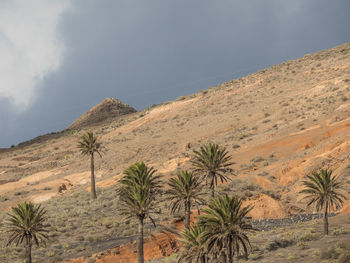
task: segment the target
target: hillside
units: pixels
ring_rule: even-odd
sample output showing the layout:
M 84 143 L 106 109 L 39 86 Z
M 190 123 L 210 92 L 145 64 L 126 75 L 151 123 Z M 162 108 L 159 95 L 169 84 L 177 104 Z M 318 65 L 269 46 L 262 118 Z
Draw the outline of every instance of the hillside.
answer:
M 346 187 L 350 188 L 350 43 L 277 65 L 239 79 L 233 80 L 197 93 L 179 98 L 175 101 L 167 102 L 139 112 L 128 110 L 128 114 L 102 122 L 97 114 L 90 123 L 89 113 L 72 124 L 71 129 L 79 127 L 75 132 L 64 132 L 53 138 L 0 153 L 0 211 L 5 211 L 22 200 L 41 202 L 48 208 L 53 233 L 48 248 L 35 249 L 34 254 L 37 259 L 47 258 L 52 261 L 90 255 L 122 244 L 133 239 L 136 222 L 130 221 L 125 224 L 118 211 L 118 205 L 114 188 L 124 169 L 134 162 L 142 160 L 153 166 L 168 179 L 178 169 L 188 168 L 192 150 L 209 141 L 226 146 L 233 156 L 235 173 L 230 183 L 219 187 L 218 191 L 243 196 L 246 204 L 254 204 L 255 208 L 251 214 L 254 219 L 271 218 L 283 218 L 295 213 L 312 212 L 306 209 L 305 203 L 297 193 L 301 188 L 301 179 L 312 170 L 327 167 L 348 179 Z M 97 202 L 90 202 L 87 191 L 89 184 L 89 159 L 79 154 L 76 146 L 78 138 L 86 131 L 91 129 L 98 135 L 105 148 L 103 157 L 96 159 L 98 198 Z M 1 249 L 0 262 L 16 262 L 19 256 L 14 247 Z M 156 221 L 173 224 L 163 203 L 162 215 Z M 350 212 L 350 204 L 348 200 L 342 212 Z M 0 241 L 3 247 L 5 237 L 1 236 Z M 89 112 L 96 112 L 96 107 Z M 149 225 L 149 231 L 154 231 Z

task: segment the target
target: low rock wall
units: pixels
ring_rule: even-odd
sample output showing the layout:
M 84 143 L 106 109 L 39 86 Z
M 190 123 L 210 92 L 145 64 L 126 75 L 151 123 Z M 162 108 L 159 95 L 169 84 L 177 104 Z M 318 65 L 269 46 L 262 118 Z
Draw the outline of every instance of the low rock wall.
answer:
M 316 213 L 312 214 L 295 214 L 288 218 L 274 219 L 270 219 L 252 220 L 253 227 L 259 230 L 264 231 L 270 230 L 274 228 L 279 227 L 287 226 L 295 224 L 301 222 L 311 221 L 311 220 L 323 218 L 323 214 L 319 213 Z M 331 217 L 336 215 L 339 213 L 329 213 L 329 217 Z

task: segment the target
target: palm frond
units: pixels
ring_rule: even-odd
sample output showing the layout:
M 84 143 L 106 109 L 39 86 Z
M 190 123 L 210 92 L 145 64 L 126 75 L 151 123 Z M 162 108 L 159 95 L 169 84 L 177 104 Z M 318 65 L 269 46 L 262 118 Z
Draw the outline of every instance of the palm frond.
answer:
M 203 197 L 205 194 L 202 190 L 200 177 L 196 176 L 191 172 L 185 171 L 178 171 L 176 178 L 170 178 L 168 183 L 169 187 L 166 193 L 167 199 L 170 200 L 170 205 L 169 207 L 172 214 L 178 212 L 184 208 L 187 200 L 193 205 L 197 206 L 206 203 Z
M 251 211 L 253 207 L 249 206 L 242 208 L 242 200 L 236 197 L 231 198 L 227 195 L 214 198 L 207 208 L 203 209 L 203 214 L 199 216 L 198 224 L 206 229 L 201 236 L 205 241 L 209 253 L 219 255 L 223 252 L 228 253 L 230 246 L 231 252 L 239 254 L 240 252 L 240 248 L 242 247 L 245 254 L 246 255 L 251 247 L 248 237 L 245 233 L 255 230 L 246 218 L 247 214 Z
M 303 181 L 304 186 L 305 188 L 299 192 L 305 194 L 304 199 L 308 200 L 307 206 L 315 205 L 317 211 L 322 210 L 327 203 L 329 206 L 329 208 L 336 209 L 340 209 L 343 205 L 345 199 L 346 201 L 346 196 L 341 193 L 343 182 L 339 180 L 338 176 L 332 176 L 332 171 L 323 168 L 320 172 L 312 171 L 311 175 L 307 175 L 307 180 Z
M 121 204 L 121 211 L 124 215 L 135 216 L 141 218 L 145 218 L 149 216 L 153 213 L 157 213 L 156 199 L 161 192 L 161 184 L 162 186 L 161 176 L 156 174 L 155 175 L 156 171 L 153 167 L 149 168 L 142 162 L 140 163 L 135 163 L 125 170 L 124 173 L 125 174 L 120 180 L 117 189 Z
M 218 184 L 218 181 L 224 182 L 228 180 L 227 174 L 233 172 L 233 170 L 230 166 L 234 164 L 231 160 L 231 156 L 224 146 L 223 148 L 217 144 L 210 143 L 203 146 L 201 146 L 199 150 L 194 150 L 193 155 L 191 161 L 193 167 L 193 172 L 201 176 L 207 183 L 209 180 L 209 186 L 213 192 L 214 187 Z
M 204 227 L 197 224 L 194 225 L 194 226 L 184 230 L 182 234 L 182 238 L 180 240 L 184 245 L 185 249 L 179 254 L 178 262 L 186 262 L 190 263 L 193 262 L 197 262 L 195 263 L 201 262 L 201 258 L 205 257 L 208 258 L 208 255 L 207 250 L 205 244 L 206 241 L 202 237 L 205 230 L 205 228 Z
M 46 210 L 39 205 L 35 205 L 31 203 L 24 202 L 13 208 L 7 215 L 7 221 L 5 221 L 6 230 L 9 235 L 7 245 L 14 243 L 17 245 L 21 244 L 28 237 L 33 240 L 38 247 L 40 243 L 44 243 L 49 238 L 46 234 L 48 231 L 44 223 L 47 219 Z
M 102 144 L 99 141 L 98 143 L 98 138 L 90 131 L 89 131 L 84 134 L 81 137 L 78 143 L 78 147 L 81 153 L 85 155 L 90 155 L 96 153 L 101 157 Z

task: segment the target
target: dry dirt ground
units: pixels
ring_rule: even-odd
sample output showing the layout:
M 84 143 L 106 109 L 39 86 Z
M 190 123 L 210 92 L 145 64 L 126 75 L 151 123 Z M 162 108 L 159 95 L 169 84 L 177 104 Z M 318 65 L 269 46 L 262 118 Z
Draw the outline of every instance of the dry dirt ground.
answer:
M 281 218 L 293 213 L 306 212 L 305 202 L 298 193 L 302 186 L 301 180 L 314 169 L 329 168 L 345 179 L 346 194 L 349 198 L 350 154 L 350 43 L 343 45 L 274 66 L 249 75 L 191 95 L 180 97 L 175 101 L 168 102 L 87 128 L 70 130 L 40 138 L 13 148 L 0 150 L 0 211 L 5 211 L 22 200 L 41 202 L 52 212 L 51 223 L 61 225 L 51 230 L 56 231 L 46 249 L 35 251 L 37 259 L 46 258 L 53 262 L 64 259 L 98 253 L 93 248 L 95 244 L 116 236 L 133 236 L 134 221 L 126 225 L 119 214 L 114 188 L 124 169 L 134 162 L 143 160 L 163 174 L 165 180 L 174 174 L 177 170 L 190 168 L 189 160 L 194 149 L 207 142 L 214 142 L 225 146 L 233 156 L 235 171 L 231 183 L 219 186 L 217 191 L 243 196 L 246 203 L 254 204 L 253 218 Z M 89 184 L 89 159 L 79 154 L 76 145 L 80 136 L 87 130 L 92 130 L 98 135 L 104 146 L 103 158 L 96 158 L 97 184 L 100 196 L 96 203 L 89 201 L 87 192 Z M 21 251 L 14 248 L 4 248 L 5 237 L 0 237 L 1 248 L 0 262 L 16 262 Z M 163 215 L 158 218 L 159 222 L 169 219 L 168 211 L 164 208 Z M 84 216 L 84 223 L 79 224 L 72 219 Z M 350 201 L 346 202 L 343 212 L 350 212 Z M 91 237 L 87 238 L 86 229 Z

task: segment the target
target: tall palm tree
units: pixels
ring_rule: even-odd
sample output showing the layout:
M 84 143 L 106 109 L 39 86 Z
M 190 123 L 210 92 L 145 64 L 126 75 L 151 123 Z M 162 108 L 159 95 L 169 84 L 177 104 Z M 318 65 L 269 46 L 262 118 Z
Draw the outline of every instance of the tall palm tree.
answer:
M 207 263 L 208 261 L 208 255 L 207 250 L 205 246 L 205 242 L 202 237 L 203 233 L 204 233 L 205 229 L 204 227 L 197 224 L 194 225 L 194 226 L 184 230 L 182 234 L 183 238 L 180 241 L 184 243 L 185 248 L 181 253 L 178 262 L 184 262 Z
M 78 147 L 83 155 L 90 155 L 91 182 L 91 196 L 94 200 L 95 199 L 97 198 L 95 185 L 94 164 L 94 153 L 98 153 L 101 158 L 101 143 L 97 141 L 97 137 L 91 132 L 89 131 L 82 135 L 79 142 L 78 143 Z
M 144 221 L 148 216 L 154 225 L 155 223 L 151 216 L 152 214 L 157 212 L 156 207 L 157 197 L 161 191 L 161 184 L 160 175 L 156 175 L 156 170 L 152 168 L 154 167 L 148 168 L 143 162 L 139 163 L 138 162 L 133 164 L 123 172 L 125 175 L 121 178 L 117 189 L 121 205 L 121 212 L 129 217 L 135 217 L 139 220 L 138 229 L 138 263 L 144 263 L 143 242 L 143 233 Z
M 198 224 L 205 228 L 202 238 L 206 241 L 208 252 L 218 255 L 226 255 L 226 258 L 229 263 L 233 263 L 233 256 L 236 255 L 238 256 L 242 246 L 244 253 L 246 257 L 251 247 L 247 233 L 254 230 L 250 222 L 246 218 L 247 213 L 252 210 L 252 206 L 247 206 L 242 209 L 242 199 L 235 197 L 230 198 L 226 195 L 214 198 L 207 208 L 203 209 L 203 214 L 199 216 Z
M 190 217 L 191 207 L 194 205 L 198 206 L 206 202 L 204 200 L 202 197 L 204 194 L 201 187 L 201 183 L 200 178 L 196 176 L 192 173 L 187 171 L 182 171 L 177 173 L 177 177 L 173 178 L 170 178 L 168 183 L 170 188 L 167 192 L 168 197 L 171 201 L 170 206 L 171 213 L 173 214 L 184 208 L 185 218 L 184 225 L 186 229 L 189 229 L 190 223 Z
M 339 180 L 338 176 L 332 176 L 332 170 L 322 169 L 320 172 L 315 171 L 310 175 L 306 176 L 308 180 L 302 182 L 306 188 L 299 192 L 307 195 L 304 197 L 309 200 L 307 206 L 315 205 L 317 211 L 324 209 L 324 234 L 328 236 L 328 213 L 329 209 L 338 209 L 342 207 L 345 199 L 347 198 L 343 194 L 338 191 L 342 189 L 343 182 Z
M 229 167 L 234 163 L 230 161 L 231 157 L 225 147 L 222 147 L 217 144 L 208 143 L 207 145 L 201 146 L 199 151 L 194 150 L 194 154 L 191 161 L 194 168 L 193 171 L 196 173 L 202 174 L 204 179 L 209 182 L 209 186 L 211 190 L 211 197 L 213 198 L 215 195 L 214 189 L 217 184 L 218 179 L 222 182 L 227 181 L 228 177 L 224 174 L 234 171 Z
M 48 232 L 44 223 L 47 219 L 46 214 L 46 210 L 39 205 L 35 205 L 32 203 L 27 203 L 25 202 L 20 204 L 16 207 L 13 207 L 11 212 L 6 215 L 8 215 L 8 219 L 5 223 L 9 237 L 8 241 L 7 246 L 13 243 L 17 246 L 25 241 L 26 254 L 25 252 L 26 259 L 26 263 L 31 263 L 32 259 L 31 252 L 33 243 L 39 246 L 40 243 L 44 243 L 47 238 L 49 237 L 45 234 Z

